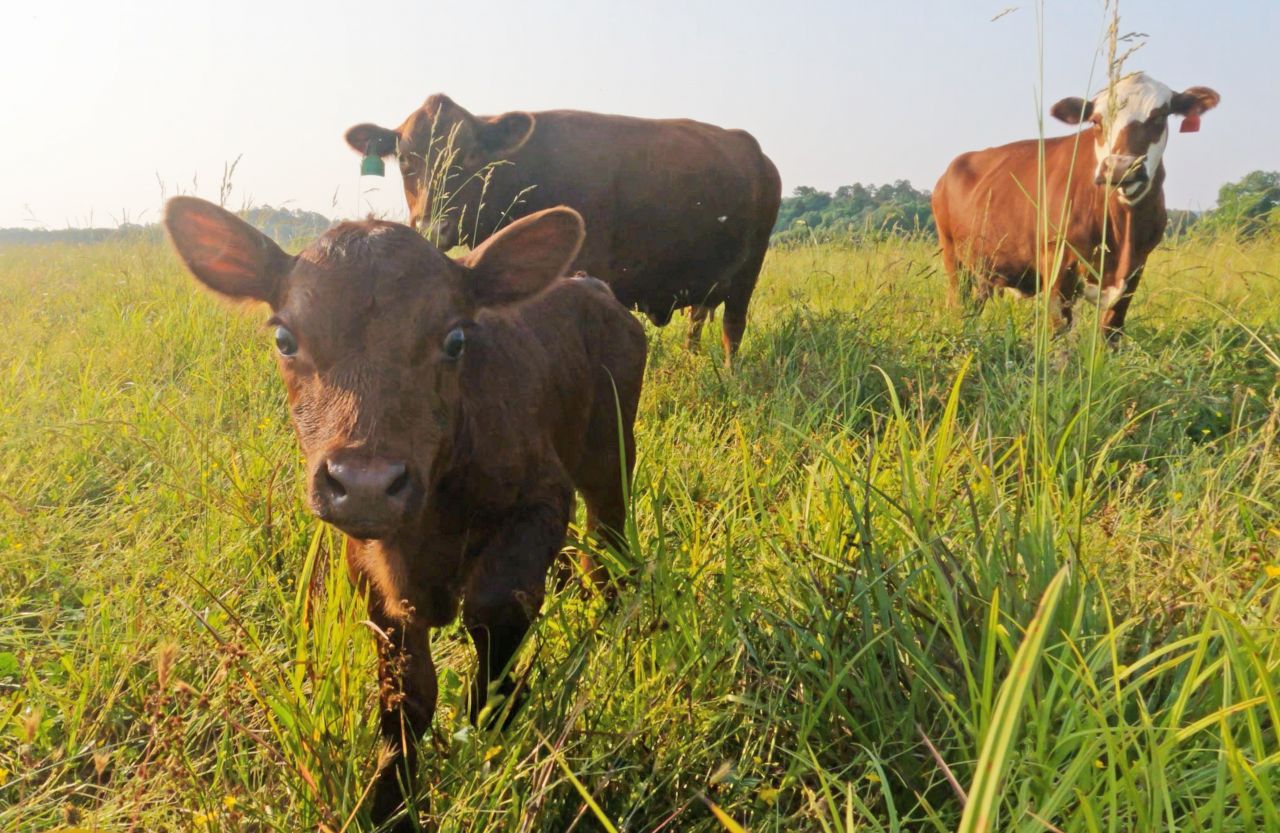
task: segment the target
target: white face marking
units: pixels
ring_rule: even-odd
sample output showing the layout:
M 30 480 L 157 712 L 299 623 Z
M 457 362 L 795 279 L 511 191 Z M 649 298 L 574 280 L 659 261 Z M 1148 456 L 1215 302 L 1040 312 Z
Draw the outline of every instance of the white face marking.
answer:
M 1115 148 L 1122 131 L 1131 124 L 1145 122 L 1157 108 L 1169 106 L 1175 93 L 1168 87 L 1140 72 L 1121 78 L 1112 89 L 1104 90 L 1093 100 L 1094 112 L 1102 121 L 1103 129 L 1098 131 L 1099 141 L 1097 149 L 1098 164 L 1094 176 L 1100 176 L 1105 172 L 1104 165 L 1107 159 L 1116 153 Z M 1122 195 L 1132 200 L 1145 195 L 1161 162 L 1168 139 L 1167 125 L 1160 138 L 1151 144 L 1143 162 L 1147 178 L 1147 183 L 1135 183 L 1127 187 Z

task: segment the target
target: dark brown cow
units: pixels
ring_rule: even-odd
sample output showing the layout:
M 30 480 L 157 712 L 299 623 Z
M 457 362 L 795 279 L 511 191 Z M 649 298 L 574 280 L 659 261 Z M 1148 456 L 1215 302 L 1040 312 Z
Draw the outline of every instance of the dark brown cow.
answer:
M 394 130 L 367 124 L 352 127 L 345 140 L 360 153 L 398 157 L 412 224 L 424 230 L 445 249 L 459 243 L 481 244 L 506 221 L 559 204 L 579 210 L 586 222 L 587 240 L 573 266 L 608 282 L 619 300 L 664 326 L 675 309 L 692 306 L 688 344 L 695 348 L 703 321 L 717 305 L 724 303 L 723 334 L 727 360 L 737 349 L 745 331 L 747 311 L 780 204 L 781 183 L 776 169 L 750 134 L 688 120 L 653 120 L 575 111 L 513 112 L 491 117 L 473 115 L 443 94 L 436 94 Z
M 1165 178 L 1162 155 L 1167 142 L 1169 115 L 1183 116 L 1182 132 L 1198 130 L 1200 115 L 1218 104 L 1220 95 L 1205 87 L 1194 87 L 1179 93 L 1140 73 L 1125 77 L 1091 101 L 1068 97 L 1054 105 L 1052 115 L 1068 124 L 1091 123 L 1088 129 L 1076 135 L 1044 140 L 1045 211 L 1036 212 L 1039 141 L 1029 140 L 960 155 L 950 165 L 935 188 L 932 199 L 953 306 L 958 302 L 958 272 L 965 269 L 976 278 L 979 301 L 1000 286 L 1027 296 L 1046 286 L 1053 291 L 1053 313 L 1060 328 L 1070 324 L 1071 303 L 1079 291 L 1102 308 L 1101 323 L 1110 339 L 1119 335 L 1148 256 L 1162 238 L 1167 220 L 1162 186 Z M 1040 222 L 1047 222 L 1047 234 L 1036 232 Z
M 379 642 L 383 737 L 407 754 L 404 765 L 385 768 L 375 791 L 374 815 L 386 820 L 402 802 L 396 778 L 413 769 L 413 743 L 430 725 L 438 696 L 427 628 L 451 622 L 459 607 L 480 659 L 471 697 L 472 720 L 477 719 L 493 682 L 507 695 L 515 686 L 502 676 L 542 603 L 546 574 L 565 539 L 576 487 L 586 499 L 589 527 L 617 542 L 625 521 L 624 482 L 629 482 L 634 453 L 633 429 L 646 355 L 644 330 L 600 280 L 562 277 L 584 240 L 582 219 L 568 207 L 545 210 L 509 225 L 461 260 L 451 260 L 407 226 L 379 221 L 340 224 L 297 256 L 288 256 L 257 230 L 209 202 L 181 197 L 169 201 L 164 221 L 174 244 L 194 276 L 223 296 L 267 302 L 296 433 L 306 458 L 311 509 L 348 535 L 347 562 L 354 579 L 368 585 L 370 617 L 382 633 Z M 599 570 L 584 556 L 584 570 L 598 580 Z

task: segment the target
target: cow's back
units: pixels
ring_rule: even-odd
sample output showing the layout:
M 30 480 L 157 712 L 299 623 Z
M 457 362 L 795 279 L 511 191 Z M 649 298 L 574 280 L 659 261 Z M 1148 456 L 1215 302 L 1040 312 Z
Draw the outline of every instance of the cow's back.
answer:
M 955 257 L 965 268 L 999 277 L 1008 285 L 1034 292 L 1037 251 L 1039 141 L 1027 140 L 963 154 L 954 159 L 935 187 L 933 202 L 940 236 L 953 248 Z M 1075 148 L 1073 137 L 1062 137 L 1044 141 L 1050 213 L 1060 210 L 1068 186 L 1067 177 L 1058 173 L 1069 169 Z
M 537 126 L 531 138 L 512 158 L 512 175 L 527 192 L 525 212 L 563 204 L 579 210 L 587 225 L 587 239 L 575 267 L 606 280 L 621 303 L 656 312 L 689 303 L 716 304 L 724 300 L 737 271 L 765 249 L 781 200 L 781 181 L 775 168 L 750 134 L 689 120 L 655 120 L 571 111 L 536 112 Z

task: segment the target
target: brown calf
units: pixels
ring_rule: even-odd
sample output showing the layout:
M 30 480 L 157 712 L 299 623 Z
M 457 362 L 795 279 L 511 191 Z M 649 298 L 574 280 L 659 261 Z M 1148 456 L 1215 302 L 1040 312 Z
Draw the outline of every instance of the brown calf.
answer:
M 1183 133 L 1198 129 L 1200 114 L 1218 105 L 1218 93 L 1196 86 L 1177 94 L 1161 83 L 1140 73 L 1125 77 L 1091 101 L 1068 97 L 1053 106 L 1052 115 L 1068 124 L 1090 123 L 1090 128 L 1077 135 L 1047 139 L 1043 141 L 1044 211 L 1037 211 L 1039 144 L 1035 139 L 963 154 L 952 162 L 933 191 L 932 202 L 953 304 L 958 302 L 958 272 L 963 269 L 976 276 L 979 301 L 1002 286 L 1026 296 L 1043 288 L 1053 292 L 1054 313 L 1060 327 L 1070 323 L 1071 303 L 1079 292 L 1102 309 L 1101 323 L 1110 339 L 1119 335 L 1147 258 L 1162 238 L 1167 220 L 1162 186 L 1165 178 L 1162 156 L 1168 137 L 1168 116 L 1183 116 Z M 1047 235 L 1038 231 L 1039 224 L 1047 220 Z
M 346 557 L 352 578 L 368 586 L 370 617 L 382 633 L 379 642 L 383 737 L 405 754 L 379 776 L 373 815 L 385 821 L 403 801 L 396 777 L 413 774 L 415 741 L 431 724 L 438 693 L 427 628 L 449 623 L 460 608 L 480 661 L 470 698 L 473 721 L 514 655 L 543 601 L 546 572 L 563 545 L 576 487 L 585 496 L 589 526 L 616 543 L 625 521 L 624 482 L 629 482 L 634 453 L 633 429 L 646 355 L 644 330 L 599 280 L 562 277 L 583 242 L 583 220 L 569 208 L 548 209 L 513 223 L 461 260 L 451 260 L 405 225 L 374 221 L 341 224 L 296 256 L 289 256 L 257 230 L 211 203 L 183 196 L 169 201 L 163 222 L 186 265 L 201 282 L 224 296 L 267 302 L 295 430 L 307 462 L 311 510 L 349 535 Z M 515 685 L 504 678 L 499 690 L 510 695 Z M 598 579 L 598 569 L 585 558 L 584 569 Z
M 750 134 L 689 120 L 653 120 L 575 111 L 511 112 L 497 116 L 475 116 L 442 94 L 435 94 L 394 130 L 365 123 L 349 129 L 345 140 L 360 153 L 398 157 L 412 223 L 427 230 L 441 247 L 483 242 L 505 222 L 557 204 L 577 209 L 586 221 L 587 239 L 573 266 L 607 281 L 620 301 L 647 314 L 659 326 L 667 323 L 675 309 L 692 306 L 689 345 L 695 348 L 703 321 L 714 307 L 724 303 L 723 332 L 726 360 L 736 351 L 744 333 L 748 308 L 780 204 L 781 184 L 777 170 Z

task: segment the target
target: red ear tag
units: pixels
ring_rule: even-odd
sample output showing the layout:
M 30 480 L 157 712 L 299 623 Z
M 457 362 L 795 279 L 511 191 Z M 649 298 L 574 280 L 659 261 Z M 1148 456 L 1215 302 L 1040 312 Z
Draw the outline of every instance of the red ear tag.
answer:
M 1198 132 L 1200 128 L 1200 117 L 1199 113 L 1191 113 L 1183 118 L 1180 129 L 1180 133 L 1187 133 Z

